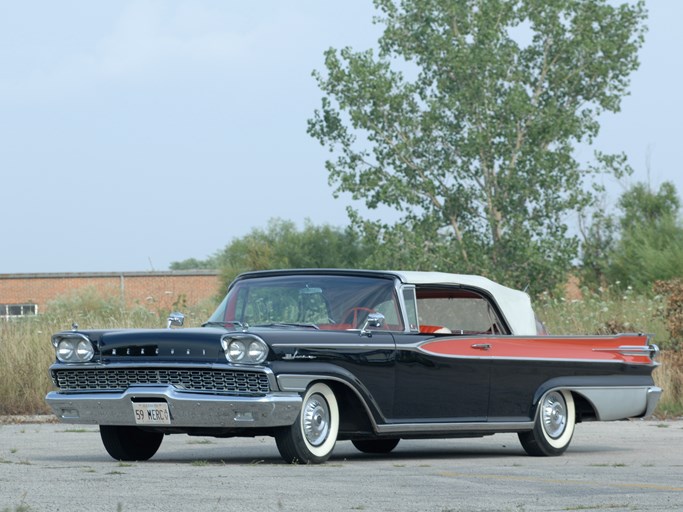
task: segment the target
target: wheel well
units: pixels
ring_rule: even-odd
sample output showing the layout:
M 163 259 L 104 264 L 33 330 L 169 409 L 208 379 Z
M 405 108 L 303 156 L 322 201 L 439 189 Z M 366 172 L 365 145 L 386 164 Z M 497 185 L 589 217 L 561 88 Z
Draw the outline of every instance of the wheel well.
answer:
M 583 396 L 575 391 L 571 391 L 574 400 L 575 406 L 576 422 L 579 423 L 583 421 L 593 421 L 597 419 L 597 415 L 594 408 L 590 402 Z
M 338 402 L 340 421 L 339 431 L 346 434 L 357 433 L 373 433 L 374 431 L 367 410 L 358 396 L 350 387 L 340 382 L 326 381 L 325 383 L 332 389 Z

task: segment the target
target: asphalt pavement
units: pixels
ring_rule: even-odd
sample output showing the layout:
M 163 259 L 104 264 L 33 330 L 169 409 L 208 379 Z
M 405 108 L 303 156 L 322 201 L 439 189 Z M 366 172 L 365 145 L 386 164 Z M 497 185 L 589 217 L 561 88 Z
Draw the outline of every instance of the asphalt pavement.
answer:
M 148 462 L 120 463 L 109 458 L 101 444 L 97 427 L 46 423 L 0 424 L 0 512 L 71 511 L 305 511 L 600 511 L 683 511 L 683 421 L 632 420 L 623 422 L 578 424 L 570 448 L 562 457 L 529 457 L 523 452 L 515 434 L 498 434 L 487 438 L 404 441 L 389 455 L 376 456 L 359 453 L 349 442 L 339 442 L 331 459 L 324 465 L 287 465 L 280 460 L 273 438 L 223 439 L 174 435 L 165 438 L 158 453 Z

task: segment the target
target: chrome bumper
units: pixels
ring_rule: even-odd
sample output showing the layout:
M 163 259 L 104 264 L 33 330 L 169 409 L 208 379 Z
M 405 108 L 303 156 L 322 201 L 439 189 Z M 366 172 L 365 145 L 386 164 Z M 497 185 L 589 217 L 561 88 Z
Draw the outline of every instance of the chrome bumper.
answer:
M 651 386 L 647 391 L 646 400 L 647 404 L 645 413 L 644 413 L 643 417 L 648 418 L 653 414 L 660 397 L 662 393 L 662 389 L 655 386 Z
M 171 417 L 171 424 L 165 427 L 199 427 L 250 428 L 287 426 L 293 424 L 301 408 L 302 398 L 298 393 L 272 393 L 262 397 L 248 397 L 205 394 L 181 391 L 171 386 L 137 386 L 120 393 L 69 393 L 51 392 L 47 394 L 46 401 L 60 421 L 67 423 L 111 425 L 136 425 L 133 405 L 133 401 L 162 401 L 167 403 Z

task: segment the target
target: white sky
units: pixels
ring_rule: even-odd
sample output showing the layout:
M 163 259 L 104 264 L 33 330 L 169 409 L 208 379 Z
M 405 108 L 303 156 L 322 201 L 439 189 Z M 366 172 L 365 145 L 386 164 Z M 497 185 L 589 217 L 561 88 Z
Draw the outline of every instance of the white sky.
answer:
M 323 164 L 328 152 L 306 133 L 306 123 L 322 97 L 310 73 L 323 68 L 322 53 L 327 47 L 365 49 L 375 43 L 380 30 L 370 22 L 374 12 L 370 0 L 318 0 L 245 2 L 157 0 L 98 2 L 84 0 L 37 1 L 0 0 L 0 214 L 3 228 L 0 245 L 0 273 L 166 270 L 171 262 L 193 257 L 204 259 L 255 228 L 264 228 L 271 217 L 292 220 L 302 227 L 306 217 L 316 224 L 346 225 L 348 198 L 334 199 Z M 649 180 L 654 187 L 669 179 L 683 192 L 681 160 L 683 105 L 680 96 L 683 1 L 649 0 L 649 28 L 639 70 L 632 78 L 631 95 L 623 101 L 621 114 L 604 119 L 596 148 L 609 152 L 626 151 L 637 174 L 627 183 Z M 617 197 L 624 184 L 608 182 Z

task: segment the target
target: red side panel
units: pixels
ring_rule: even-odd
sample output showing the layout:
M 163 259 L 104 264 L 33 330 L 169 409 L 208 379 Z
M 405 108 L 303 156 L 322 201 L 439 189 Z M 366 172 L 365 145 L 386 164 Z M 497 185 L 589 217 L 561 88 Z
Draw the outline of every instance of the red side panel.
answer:
M 508 359 L 521 359 L 615 361 L 640 364 L 651 364 L 648 349 L 649 339 L 647 335 L 626 335 L 587 337 L 572 336 L 562 337 L 558 336 L 520 337 L 472 337 L 442 338 L 424 343 L 420 346 L 421 350 L 434 354 L 455 357 L 486 357 Z

